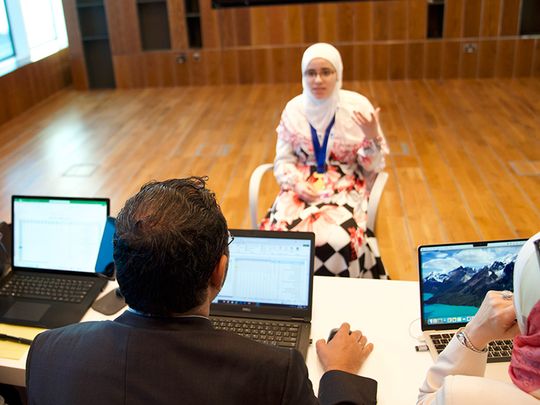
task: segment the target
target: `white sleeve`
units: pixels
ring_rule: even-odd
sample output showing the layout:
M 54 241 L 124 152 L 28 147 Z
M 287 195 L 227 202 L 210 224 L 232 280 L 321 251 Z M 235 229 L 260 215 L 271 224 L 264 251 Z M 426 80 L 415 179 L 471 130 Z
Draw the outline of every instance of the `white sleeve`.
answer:
M 293 190 L 295 186 L 298 182 L 303 181 L 302 175 L 296 166 L 298 159 L 291 142 L 292 133 L 291 133 L 287 110 L 284 110 L 281 117 L 280 123 L 276 129 L 277 133 L 276 154 L 274 161 L 274 174 L 276 179 L 282 190 Z
M 448 391 L 449 387 L 445 387 L 445 377 L 451 375 L 484 376 L 487 359 L 487 353 L 477 353 L 463 346 L 454 336 L 448 345 L 428 371 L 425 380 L 420 389 L 417 405 L 432 404 L 440 404 L 444 403 L 444 398 L 451 394 Z

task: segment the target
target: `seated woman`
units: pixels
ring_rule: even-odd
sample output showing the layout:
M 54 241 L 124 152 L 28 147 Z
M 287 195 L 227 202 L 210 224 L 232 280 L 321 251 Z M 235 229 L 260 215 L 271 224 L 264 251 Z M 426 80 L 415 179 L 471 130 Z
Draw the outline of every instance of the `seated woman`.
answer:
M 418 404 L 522 404 L 540 404 L 540 232 L 527 241 L 519 253 L 514 268 L 514 295 L 508 291 L 498 292 L 493 290 L 488 293 L 476 315 L 461 332 L 456 334 L 428 372 L 419 394 Z M 489 379 L 484 377 L 487 359 L 487 344 L 493 340 L 511 338 L 515 336 L 509 372 L 513 384 Z
M 341 90 L 343 68 L 340 54 L 334 46 L 324 43 L 318 43 L 307 48 L 302 57 L 302 77 L 303 93 L 290 100 L 283 111 L 277 131 L 276 157 L 274 163 L 274 173 L 281 191 L 261 225 L 261 229 L 272 230 L 311 231 L 316 234 L 316 251 L 315 274 L 373 278 L 379 278 L 384 275 L 384 270 L 376 260 L 366 241 L 367 182 L 385 166 L 384 155 L 389 152 L 378 119 L 379 109 L 375 110 L 367 98 L 355 92 Z

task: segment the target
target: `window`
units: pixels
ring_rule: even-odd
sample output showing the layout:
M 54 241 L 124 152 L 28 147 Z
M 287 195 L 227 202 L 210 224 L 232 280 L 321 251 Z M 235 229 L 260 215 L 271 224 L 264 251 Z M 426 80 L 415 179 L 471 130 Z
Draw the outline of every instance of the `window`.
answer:
M 13 56 L 14 56 L 14 49 L 11 34 L 9 22 L 7 14 L 4 0 L 0 0 L 0 61 L 4 60 Z
M 30 52 L 30 60 L 33 61 L 43 58 L 67 46 L 67 37 L 63 13 L 62 5 L 60 0 L 20 0 L 20 4 L 26 33 L 28 47 Z
M 62 5 L 62 0 L 0 0 L 0 75 L 7 73 L 27 63 L 41 59 L 67 47 L 67 38 Z

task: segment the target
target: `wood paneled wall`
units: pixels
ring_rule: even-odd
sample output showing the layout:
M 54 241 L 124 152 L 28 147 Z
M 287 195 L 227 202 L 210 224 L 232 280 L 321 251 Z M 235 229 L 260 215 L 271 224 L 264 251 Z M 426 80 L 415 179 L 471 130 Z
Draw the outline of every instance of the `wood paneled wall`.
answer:
M 71 83 L 69 56 L 69 50 L 65 49 L 59 52 L 41 60 L 21 67 L 8 74 L 0 77 L 0 125 L 27 110 L 33 106 Z
M 121 88 L 189 85 L 298 82 L 300 61 L 303 50 L 311 43 L 322 41 L 333 43 L 341 51 L 344 61 L 344 80 L 386 79 L 523 77 L 540 75 L 540 38 L 519 37 L 519 12 L 522 0 L 446 0 L 443 39 L 426 39 L 428 0 L 367 1 L 217 9 L 211 8 L 211 0 L 199 0 L 203 41 L 203 49 L 189 49 L 185 24 L 184 0 L 167 0 L 172 50 L 142 52 L 135 0 L 116 1 L 105 0 L 117 87 Z M 64 0 L 70 42 L 72 49 L 73 72 L 76 88 L 87 88 L 74 0 Z M 183 53 L 187 58 L 185 63 L 177 64 L 177 56 Z M 468 43 L 475 47 L 471 54 L 464 51 Z

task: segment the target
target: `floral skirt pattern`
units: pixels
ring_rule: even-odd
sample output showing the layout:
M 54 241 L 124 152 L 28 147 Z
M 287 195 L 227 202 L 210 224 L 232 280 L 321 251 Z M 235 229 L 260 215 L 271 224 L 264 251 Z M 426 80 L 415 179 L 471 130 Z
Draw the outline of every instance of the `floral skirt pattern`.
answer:
M 371 249 L 367 241 L 370 236 L 375 236 L 366 233 L 367 205 L 364 181 L 349 175 L 332 182 L 325 173 L 326 187 L 319 200 L 311 203 L 304 202 L 293 190 L 282 190 L 259 227 L 264 230 L 303 231 L 315 232 L 316 238 L 315 275 L 321 275 L 350 277 L 379 278 L 385 275 L 384 268 L 381 261 Z M 335 178 L 335 174 L 341 170 L 330 170 L 330 175 Z M 307 181 L 316 181 L 311 174 Z

